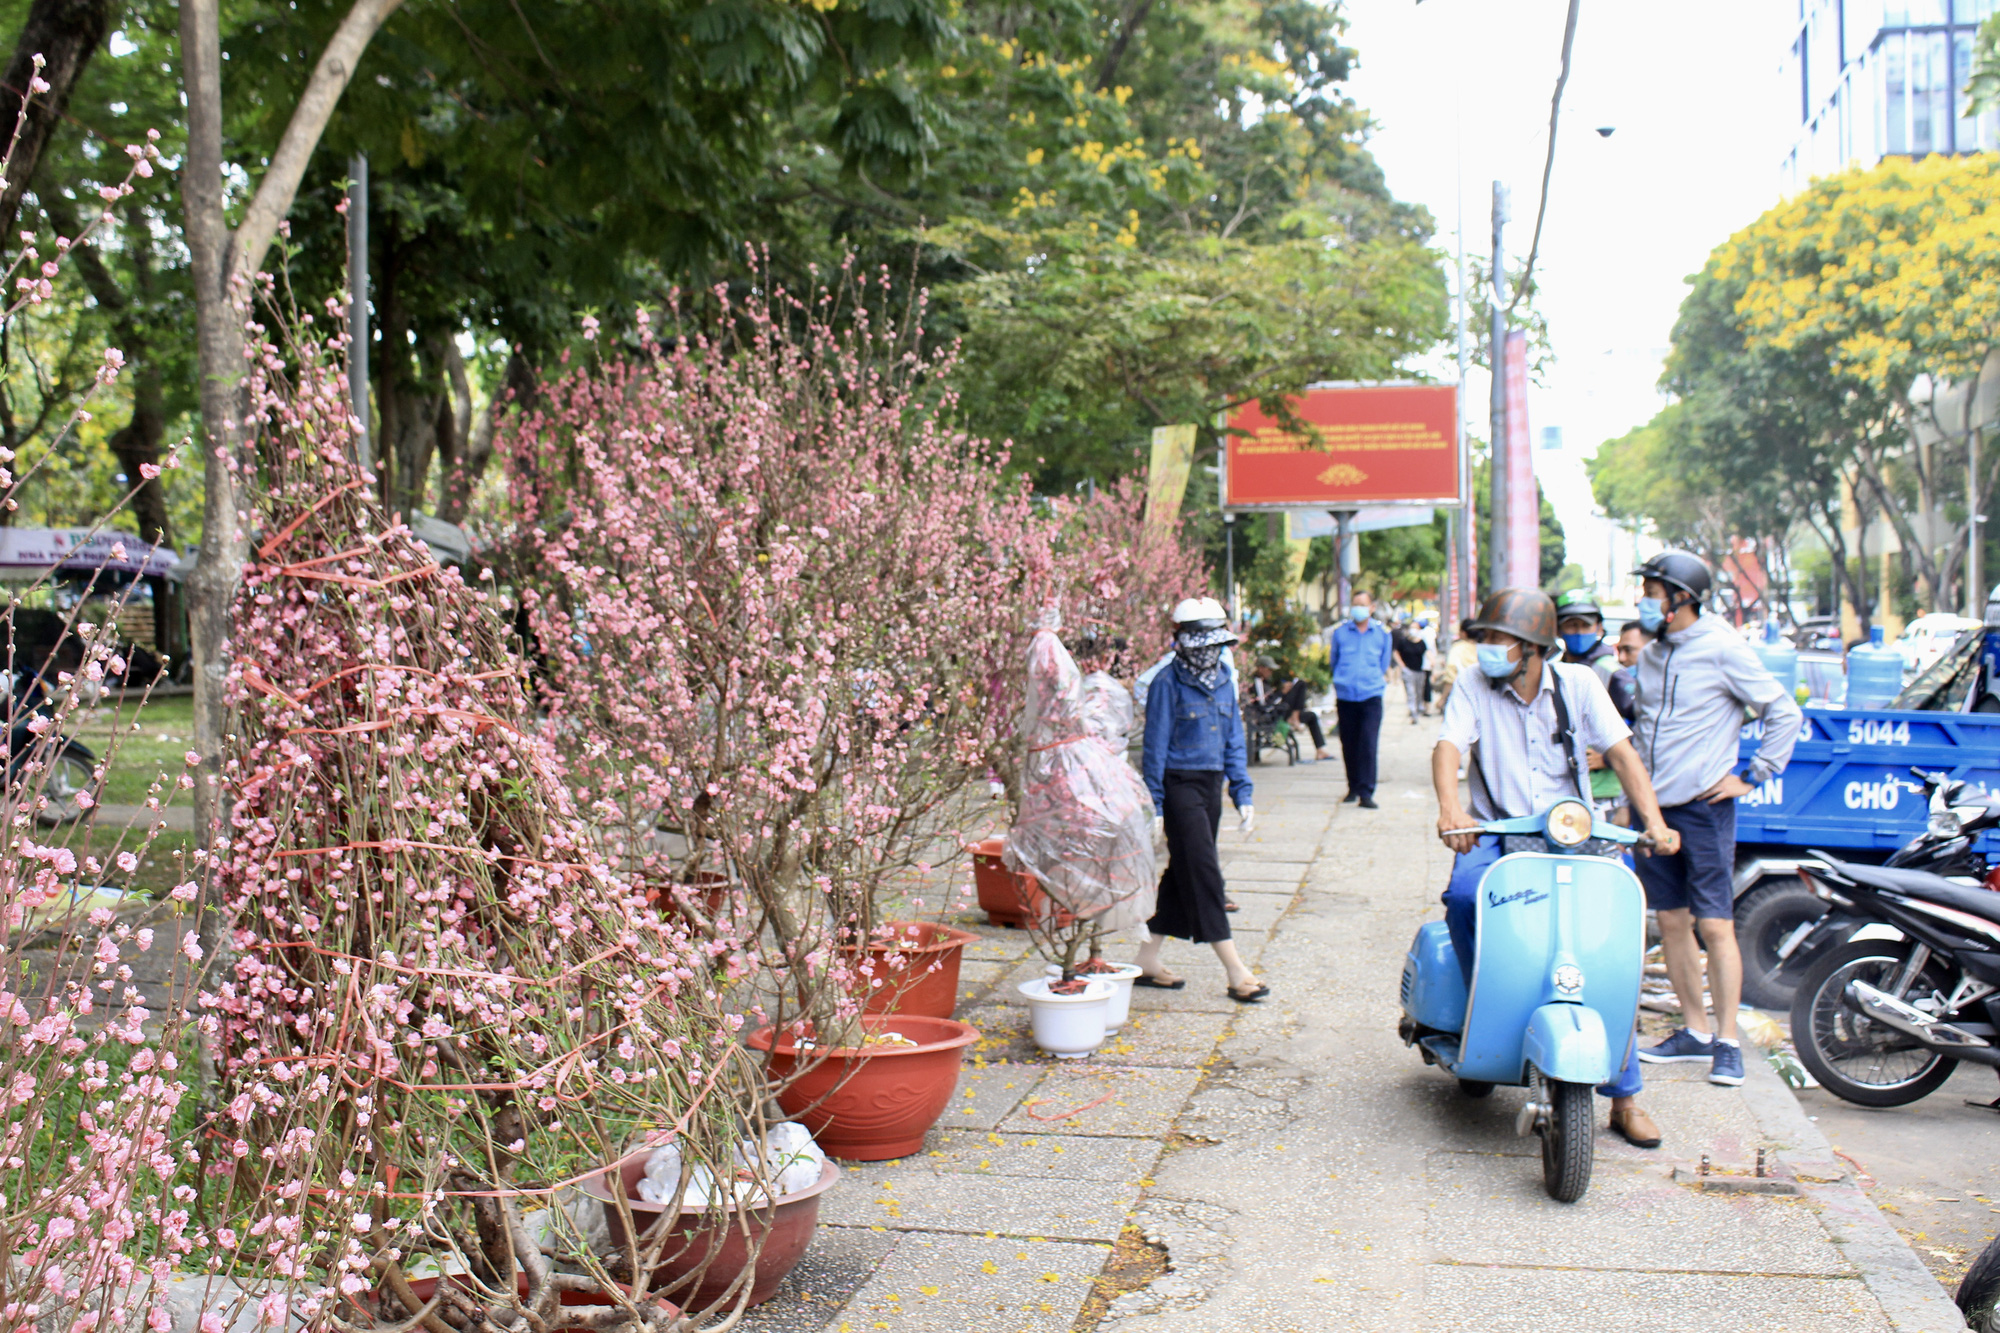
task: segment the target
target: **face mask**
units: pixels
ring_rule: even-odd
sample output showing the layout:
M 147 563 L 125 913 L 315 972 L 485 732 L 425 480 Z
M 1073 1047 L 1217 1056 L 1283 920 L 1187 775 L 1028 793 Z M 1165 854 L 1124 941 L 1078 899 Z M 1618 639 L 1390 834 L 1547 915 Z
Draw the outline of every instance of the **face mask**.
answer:
M 1601 633 L 1587 632 L 1581 633 L 1565 634 L 1561 636 L 1566 649 L 1570 656 L 1580 659 L 1598 644 L 1602 637 Z
M 1495 679 L 1504 679 L 1514 674 L 1520 665 L 1510 657 L 1510 649 L 1507 645 L 1481 644 L 1476 647 L 1479 668 L 1484 676 Z
M 1370 608 L 1363 606 L 1350 606 L 1349 615 L 1352 621 L 1357 624 L 1363 624 L 1370 618 Z
M 1641 627 L 1649 633 L 1656 633 L 1665 625 L 1666 617 L 1661 598 L 1643 597 L 1637 603 L 1638 616 Z

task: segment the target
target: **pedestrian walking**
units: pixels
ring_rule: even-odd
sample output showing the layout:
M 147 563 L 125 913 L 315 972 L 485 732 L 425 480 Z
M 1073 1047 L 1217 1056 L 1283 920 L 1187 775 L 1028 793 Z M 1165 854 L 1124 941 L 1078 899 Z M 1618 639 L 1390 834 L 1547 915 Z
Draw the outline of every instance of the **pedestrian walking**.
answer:
M 1711 1082 L 1735 1086 L 1745 1079 L 1736 1022 L 1741 988 L 1741 962 L 1733 919 L 1735 800 L 1785 768 L 1804 721 L 1799 707 L 1727 621 L 1702 608 L 1713 582 L 1707 563 L 1689 552 L 1661 552 L 1635 571 L 1644 581 L 1639 621 L 1653 639 L 1639 654 L 1636 690 L 1640 755 L 1651 775 L 1667 824 L 1682 836 L 1679 854 L 1640 860 L 1638 872 L 1661 929 L 1666 965 L 1685 1023 L 1665 1040 L 1639 1053 L 1647 1062 L 1707 1061 Z M 1762 736 L 1754 759 L 1739 765 L 1739 741 L 1746 708 L 1762 719 Z M 1704 1003 L 1702 948 L 1715 1025 Z
M 1212 598 L 1186 599 L 1175 608 L 1175 660 L 1155 675 L 1148 690 L 1141 770 L 1154 804 L 1157 831 L 1164 835 L 1170 859 L 1160 882 L 1157 907 L 1136 960 L 1141 972 L 1134 985 L 1177 991 L 1186 980 L 1162 969 L 1161 952 L 1166 936 L 1210 945 L 1227 973 L 1227 995 L 1241 1003 L 1253 1003 L 1270 991 L 1242 962 L 1233 941 L 1217 847 L 1225 780 L 1239 816 L 1238 831 L 1249 834 L 1254 827 L 1253 787 L 1247 771 L 1245 738 L 1235 683 L 1222 671 L 1222 653 L 1237 640 L 1219 603 Z
M 1619 717 L 1595 670 L 1551 660 L 1556 628 L 1555 608 L 1548 596 L 1536 589 L 1503 589 L 1489 596 L 1476 622 L 1478 669 L 1451 692 L 1432 757 L 1432 777 L 1440 808 L 1438 834 L 1457 855 L 1443 901 L 1454 948 L 1469 983 L 1477 938 L 1476 896 L 1480 880 L 1505 850 L 1497 836 L 1458 832 L 1473 824 L 1543 813 L 1563 798 L 1584 794 L 1584 751 L 1601 752 L 1624 782 L 1650 836 L 1663 851 L 1674 851 L 1677 836 L 1663 818 L 1625 722 Z M 1640 1148 L 1658 1147 L 1661 1131 L 1635 1101 L 1644 1083 L 1633 1054 L 1637 1034 L 1633 1034 L 1622 1072 L 1596 1091 L 1611 1100 L 1610 1128 Z M 1458 801 L 1458 768 L 1468 757 L 1473 767 L 1469 817 Z
M 1450 642 L 1443 655 L 1442 665 L 1432 672 L 1438 696 L 1438 706 L 1440 713 L 1448 706 L 1450 692 L 1460 675 L 1475 665 L 1477 659 L 1476 646 L 1472 630 L 1473 620 L 1468 618 L 1460 621 L 1457 637 Z
M 1377 757 L 1385 691 L 1393 660 L 1392 637 L 1388 629 L 1372 620 L 1373 597 L 1364 591 L 1355 593 L 1346 620 L 1327 631 L 1337 724 L 1348 788 L 1342 803 L 1357 803 L 1364 809 L 1377 809 L 1374 795 L 1377 779 Z
M 1429 673 L 1429 647 L 1406 615 L 1400 619 L 1393 638 L 1393 646 L 1406 696 L 1407 711 L 1411 725 L 1420 725 L 1424 710 L 1424 701 Z

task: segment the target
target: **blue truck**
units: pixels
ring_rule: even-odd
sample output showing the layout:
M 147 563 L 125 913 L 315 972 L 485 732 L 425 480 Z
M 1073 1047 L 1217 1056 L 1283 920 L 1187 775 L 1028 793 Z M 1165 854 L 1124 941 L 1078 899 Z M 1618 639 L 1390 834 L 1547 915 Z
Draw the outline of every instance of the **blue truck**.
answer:
M 1943 770 L 1992 790 L 2000 790 L 2000 711 L 1855 710 L 1807 707 L 1804 727 L 1787 769 L 1738 800 L 1735 917 L 1744 960 L 1744 1003 L 1782 1010 L 1789 1006 L 1791 985 L 1769 977 L 1788 943 L 1803 935 L 1825 906 L 1797 877 L 1801 862 L 1809 862 L 1812 847 L 1849 855 L 1855 860 L 1880 861 L 1924 829 L 1928 816 L 1923 786 L 1910 769 Z M 1761 738 L 1761 721 L 1743 727 L 1742 755 L 1750 758 Z M 2000 857 L 2000 840 L 1990 831 L 1981 835 L 1975 850 Z

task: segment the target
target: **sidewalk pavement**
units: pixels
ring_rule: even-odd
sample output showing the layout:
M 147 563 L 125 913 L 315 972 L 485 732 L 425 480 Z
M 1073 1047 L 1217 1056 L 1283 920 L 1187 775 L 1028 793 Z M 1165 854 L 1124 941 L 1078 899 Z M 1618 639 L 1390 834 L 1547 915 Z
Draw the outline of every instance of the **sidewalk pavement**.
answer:
M 1255 769 L 1260 830 L 1245 840 L 1225 818 L 1224 855 L 1239 946 L 1275 992 L 1262 1006 L 1234 1005 L 1208 949 L 1171 943 L 1167 963 L 1190 980 L 1183 992 L 1135 991 L 1133 1023 L 1087 1062 L 1056 1062 L 1034 1052 L 1014 983 L 1041 973 L 1024 935 L 965 922 L 984 937 L 967 951 L 960 1014 L 985 1034 L 961 1078 L 954 1105 L 918 1157 L 852 1168 L 824 1204 L 814 1248 L 777 1297 L 744 1320 L 746 1330 L 930 1333 L 1316 1333 L 1320 1330 L 1543 1330 L 1565 1315 L 1619 1330 L 1939 1333 L 1964 1327 L 1951 1301 L 1862 1192 L 1756 1051 L 1743 1089 L 1711 1086 L 1698 1066 L 1649 1067 L 1643 1101 L 1667 1134 L 1660 1151 L 1639 1151 L 1601 1130 L 1591 1190 L 1577 1205 L 1554 1204 L 1542 1190 L 1538 1139 L 1513 1136 L 1519 1088 L 1471 1101 L 1395 1037 L 1401 961 L 1415 927 L 1435 914 L 1450 855 L 1435 839 L 1426 760 L 1433 728 L 1385 724 L 1378 812 L 1342 805 L 1338 763 Z M 1761 1146 L 1793 1194 L 1763 1195 L 1676 1183 L 1706 1155 L 1715 1168 L 1751 1167 Z

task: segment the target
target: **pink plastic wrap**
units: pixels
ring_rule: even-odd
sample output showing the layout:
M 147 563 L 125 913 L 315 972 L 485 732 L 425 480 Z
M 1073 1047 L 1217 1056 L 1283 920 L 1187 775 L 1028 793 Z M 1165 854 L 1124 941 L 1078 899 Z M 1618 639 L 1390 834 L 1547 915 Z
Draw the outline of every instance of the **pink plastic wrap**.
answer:
M 1058 906 L 1111 932 L 1137 925 L 1152 917 L 1157 893 L 1152 832 L 1152 805 L 1141 778 L 1124 757 L 1132 710 L 1130 693 L 1103 672 L 1084 677 L 1054 632 L 1041 628 L 1030 643 L 1024 731 L 1027 747 L 1020 811 L 1006 841 L 1005 860 L 1013 868 L 1033 875 Z

